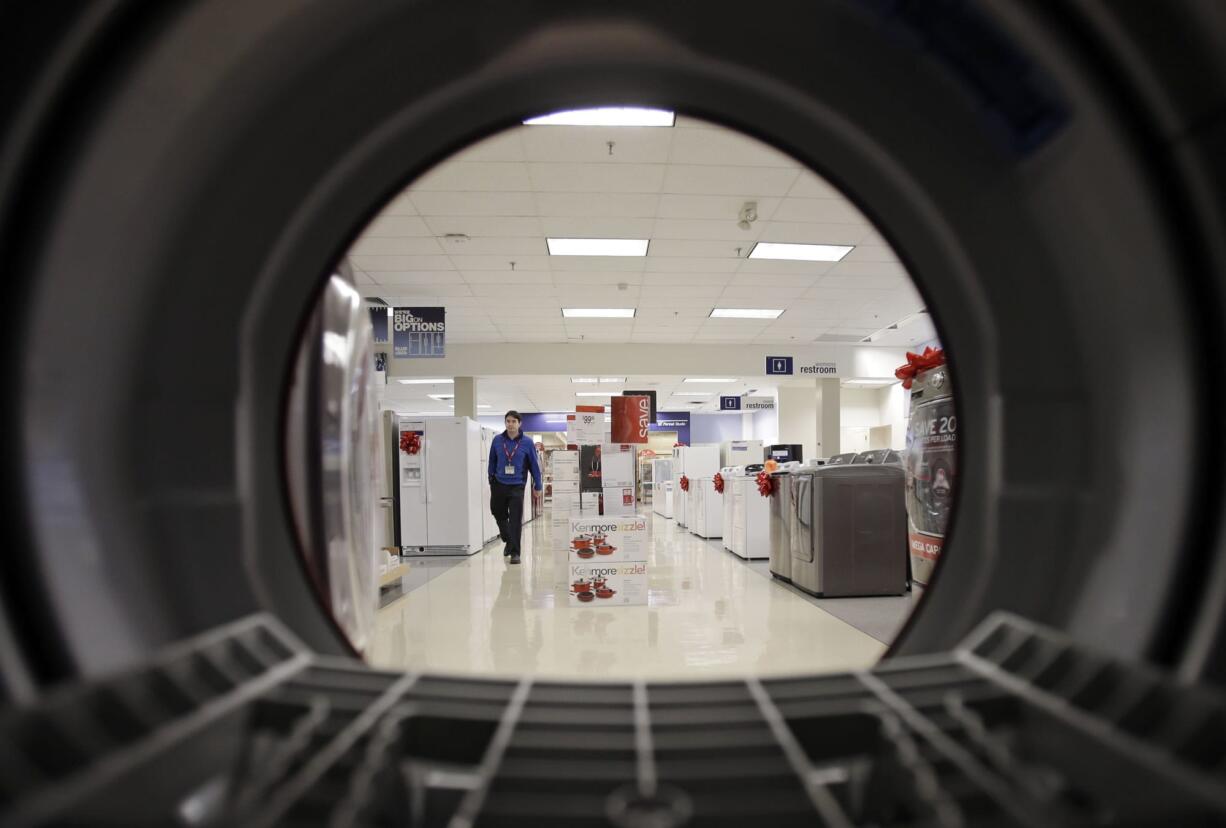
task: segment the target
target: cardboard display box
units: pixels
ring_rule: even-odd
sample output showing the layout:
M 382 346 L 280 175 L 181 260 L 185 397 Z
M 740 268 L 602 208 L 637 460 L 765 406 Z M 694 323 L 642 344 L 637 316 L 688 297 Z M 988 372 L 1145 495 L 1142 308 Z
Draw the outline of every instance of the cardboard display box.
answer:
M 611 516 L 632 515 L 636 513 L 635 488 L 631 487 L 605 487 L 602 491 L 602 514 Z
M 555 451 L 550 454 L 551 472 L 554 481 L 563 480 L 570 480 L 577 481 L 579 477 L 579 451 Z
M 601 486 L 605 488 L 614 487 L 633 487 L 635 483 L 636 446 L 628 444 L 615 444 L 609 443 L 601 446 Z
M 552 491 L 554 496 L 561 494 L 574 494 L 577 498 L 579 491 L 579 481 L 577 478 L 568 480 L 560 480 L 555 477 L 552 481 Z
M 594 565 L 603 562 L 642 562 L 647 560 L 647 520 L 641 515 L 622 516 L 571 516 L 568 534 L 563 536 L 569 560 L 576 564 L 585 563 Z
M 577 512 L 580 507 L 580 495 L 576 492 L 559 492 L 556 488 L 551 499 L 552 508 L 555 513 L 564 512 L 564 513 Z
M 648 601 L 648 578 L 645 562 L 625 562 L 593 565 L 585 564 L 572 564 L 569 568 L 569 581 L 566 586 L 568 605 L 572 607 L 597 608 L 608 606 L 645 605 Z

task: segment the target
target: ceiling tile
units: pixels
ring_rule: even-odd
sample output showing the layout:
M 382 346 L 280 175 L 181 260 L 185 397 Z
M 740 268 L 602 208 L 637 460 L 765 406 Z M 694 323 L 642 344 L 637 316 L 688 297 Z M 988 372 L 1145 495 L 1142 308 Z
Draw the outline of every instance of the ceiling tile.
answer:
M 687 285 L 710 286 L 720 286 L 728 284 L 737 277 L 733 274 L 723 273 L 688 273 L 684 272 L 668 273 L 649 272 L 643 274 L 642 284 L 653 286 L 682 286 Z
M 435 285 L 446 285 L 463 284 L 464 281 L 459 273 L 452 271 L 377 271 L 373 278 L 381 285 L 410 286 L 417 286 L 427 291 Z
M 718 285 L 687 285 L 683 286 L 644 286 L 641 290 L 641 300 L 645 302 L 665 302 L 671 304 L 675 304 L 689 300 L 693 302 L 701 302 L 708 306 L 704 310 L 709 314 L 711 305 L 723 291 L 723 287 Z
M 379 279 L 376 274 L 381 271 L 446 271 L 455 269 L 449 257 L 442 255 L 403 256 L 397 255 L 384 255 L 366 256 L 356 255 L 351 258 L 355 265 L 364 270 L 374 278 Z
M 535 189 L 548 192 L 647 193 L 658 192 L 664 177 L 665 166 L 645 164 L 596 164 L 530 163 L 528 169 Z
M 642 272 L 650 258 L 637 256 L 617 257 L 555 256 L 550 258 L 552 267 L 564 272 L 591 271 L 624 272 Z
M 530 307 L 541 305 L 542 297 L 535 295 L 537 286 L 533 286 L 533 291 L 502 291 L 495 295 L 478 295 L 475 300 L 478 304 L 491 312 L 491 316 L 497 319 L 501 315 L 507 315 L 507 308 Z
M 700 164 L 798 168 L 800 164 L 796 160 L 760 141 L 733 130 L 691 129 L 683 127 L 673 128 L 672 148 L 669 160 L 676 164 Z
M 731 195 L 747 199 L 755 197 L 784 196 L 798 174 L 794 169 L 688 165 L 672 164 L 668 166 L 663 183 L 663 192 L 675 194 L 698 194 Z
M 463 271 L 470 270 L 488 270 L 513 272 L 509 262 L 515 261 L 515 270 L 545 271 L 550 270 L 549 256 L 545 255 L 536 256 L 516 254 L 512 257 L 492 255 L 468 255 L 452 254 L 450 258 L 456 269 Z
M 741 274 L 771 273 L 789 275 L 806 275 L 819 276 L 825 273 L 834 265 L 830 262 L 792 261 L 787 260 L 746 259 L 741 261 L 739 272 Z
M 867 225 L 855 224 L 824 224 L 770 221 L 766 223 L 759 236 L 759 241 L 770 242 L 842 245 L 857 245 L 868 230 Z
M 645 271 L 659 273 L 699 273 L 720 274 L 719 278 L 724 277 L 741 267 L 742 261 L 734 256 L 715 258 L 697 257 L 693 258 L 677 257 L 649 257 Z
M 737 226 L 736 213 L 731 218 L 723 220 L 675 219 L 658 219 L 655 224 L 654 239 L 709 240 L 723 240 L 735 246 L 745 246 L 746 253 L 763 226 L 762 222 L 753 223 L 750 230 L 743 230 Z
M 414 191 L 410 196 L 413 203 L 421 214 L 435 216 L 460 216 L 465 215 L 488 216 L 536 216 L 536 206 L 532 192 L 423 192 Z
M 843 198 L 840 192 L 824 179 L 809 170 L 802 170 L 801 174 L 797 177 L 787 195 L 798 198 L 817 198 L 834 199 Z
M 769 217 L 772 221 L 793 222 L 807 222 L 827 224 L 849 223 L 856 224 L 868 224 L 866 217 L 849 202 L 841 198 L 827 198 L 813 199 L 788 197 L 782 200 L 777 210 Z
M 719 258 L 736 259 L 736 248 L 743 245 L 728 241 L 712 241 L 653 239 L 649 246 L 648 259 L 673 257 L 700 258 Z M 656 269 L 653 263 L 648 269 Z M 743 248 L 743 254 L 749 252 Z
M 728 307 L 783 307 L 789 301 L 800 297 L 806 293 L 808 287 L 794 287 L 760 286 L 753 287 L 741 286 L 728 286 L 720 296 L 721 305 Z
M 543 217 L 539 219 L 543 234 L 548 237 L 559 238 L 652 238 L 655 220 L 648 218 L 600 218 L 579 216 L 581 217 Z M 592 198 L 599 200 L 600 195 L 593 195 Z
M 655 218 L 659 196 L 655 194 L 625 193 L 601 193 L 597 199 L 586 193 L 557 193 L 535 193 L 539 215 L 545 216 L 617 218 Z
M 544 256 L 548 254 L 544 239 L 539 236 L 533 237 L 514 237 L 508 238 L 484 237 L 472 238 L 462 241 L 440 239 L 440 245 L 445 253 L 454 256 L 471 256 L 478 255 L 497 256 L 506 261 L 521 256 Z
M 552 296 L 553 289 L 552 284 L 528 283 L 520 283 L 509 279 L 504 283 L 476 283 L 470 285 L 472 295 L 484 297 L 497 297 L 511 293 L 521 295 L 526 293 L 536 295 L 543 300 L 547 297 Z M 519 275 L 507 273 L 506 276 L 510 277 Z
M 420 217 L 405 215 L 389 215 L 383 214 L 370 223 L 364 230 L 360 238 L 367 239 L 378 237 L 429 237 L 435 235 Z
M 529 192 L 532 188 L 526 165 L 522 163 L 494 162 L 467 162 L 447 161 L 434 167 L 411 185 L 410 192 L 414 193 L 431 191 L 454 192 Z
M 776 273 L 737 273 L 732 275 L 728 283 L 729 286 L 762 287 L 787 287 L 808 288 L 813 286 L 822 277 L 816 274 L 808 273 L 781 274 Z
M 705 120 L 685 115 L 675 114 L 674 128 L 701 129 L 707 129 L 722 130 L 727 128 L 724 126 Z
M 667 320 L 697 318 L 702 319 L 708 316 L 711 308 L 709 304 L 705 306 L 686 304 L 682 304 L 675 300 L 673 301 L 663 301 L 639 306 L 636 315 L 636 320 Z M 685 292 L 678 288 L 671 288 L 674 295 L 684 299 Z M 644 287 L 641 292 L 645 294 L 656 289 Z
M 832 273 L 821 277 L 819 281 L 820 286 L 824 288 L 850 288 L 891 289 L 906 286 L 910 281 L 905 277 L 860 275 L 851 276 L 845 275 L 836 275 Z
M 531 216 L 473 216 L 427 216 L 423 220 L 434 235 L 441 236 L 448 233 L 461 233 L 473 237 L 538 237 L 543 236 L 538 218 Z
M 638 272 L 580 271 L 554 271 L 553 275 L 555 284 L 559 286 L 598 285 L 615 285 L 622 283 L 629 285 L 639 285 L 643 283 L 643 274 Z
M 669 146 L 673 138 L 673 130 L 647 127 L 606 127 L 551 126 L 547 127 L 524 127 L 521 133 L 526 159 L 533 162 L 564 163 L 572 162 L 591 163 L 664 163 L 668 161 Z
M 842 262 L 895 262 L 899 260 L 892 249 L 888 247 L 865 244 L 860 244 L 844 258 Z
M 465 281 L 473 285 L 482 284 L 499 286 L 503 289 L 512 284 L 538 286 L 543 285 L 551 285 L 553 281 L 553 274 L 547 271 L 522 270 L 517 265 L 516 271 L 478 270 L 467 269 L 459 272 Z
M 828 271 L 827 276 L 887 276 L 908 279 L 908 274 L 905 268 L 898 262 L 879 262 L 850 260 L 850 255 L 842 261 L 837 263 Z
M 355 256 L 376 255 L 421 255 L 444 254 L 437 240 L 431 237 L 363 237 L 350 250 L 350 254 Z
M 658 212 L 659 218 L 682 219 L 729 220 L 736 222 L 746 199 L 733 195 L 694 195 L 662 194 L 660 198 Z M 782 200 L 778 198 L 762 198 L 757 200 L 757 210 L 760 219 L 770 219 Z
M 468 162 L 515 162 L 525 160 L 521 136 L 525 128 L 518 128 L 502 131 L 480 141 L 466 148 L 442 163 L 447 164 L 453 161 Z

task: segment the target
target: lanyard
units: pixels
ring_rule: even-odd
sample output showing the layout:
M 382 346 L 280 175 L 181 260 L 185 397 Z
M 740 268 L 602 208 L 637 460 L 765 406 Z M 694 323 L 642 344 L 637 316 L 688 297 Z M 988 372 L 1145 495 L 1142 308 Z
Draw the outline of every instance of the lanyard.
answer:
M 511 463 L 519 448 L 519 440 L 514 441 L 514 449 L 508 452 L 506 445 L 510 440 L 510 438 L 505 438 L 503 446 L 503 451 L 506 457 L 508 463 Z

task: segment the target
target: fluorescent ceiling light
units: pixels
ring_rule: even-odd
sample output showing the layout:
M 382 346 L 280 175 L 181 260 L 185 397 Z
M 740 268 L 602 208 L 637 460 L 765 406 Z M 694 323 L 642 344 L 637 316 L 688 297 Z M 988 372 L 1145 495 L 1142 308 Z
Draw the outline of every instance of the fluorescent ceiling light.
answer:
M 571 379 L 571 383 L 598 383 L 598 378 L 594 377 L 576 377 Z
M 398 379 L 397 381 L 402 384 L 454 384 L 454 378 L 414 378 L 412 379 Z
M 846 245 L 806 244 L 788 243 L 757 242 L 747 258 L 754 259 L 765 259 L 834 262 L 842 260 L 855 247 Z
M 682 382 L 689 383 L 731 383 L 737 381 L 733 378 L 707 378 L 700 377 L 696 378 L 685 378 Z
M 483 404 L 478 404 L 477 407 L 479 409 L 488 409 L 492 407 L 491 405 Z
M 610 392 L 575 392 L 575 397 L 597 397 L 610 398 L 613 394 Z
M 675 115 L 672 111 L 648 108 L 628 107 L 602 107 L 585 109 L 561 111 L 538 117 L 525 120 L 524 125 L 618 126 L 635 126 L 672 127 L 675 122 Z
M 776 319 L 785 311 L 782 309 L 713 308 L 708 318 L 736 318 L 759 319 Z
M 550 256 L 599 256 L 622 257 L 646 257 L 649 243 L 647 239 L 590 238 L 546 238 Z
M 448 394 L 428 394 L 427 396 L 430 398 L 441 402 L 450 401 L 454 399 L 454 395 Z
M 713 392 L 693 392 L 684 391 L 680 392 L 674 392 L 672 396 L 713 396 Z
M 562 315 L 567 318 L 633 318 L 635 314 L 635 308 L 562 308 Z
M 627 379 L 624 377 L 602 377 L 598 379 L 600 383 L 624 383 Z

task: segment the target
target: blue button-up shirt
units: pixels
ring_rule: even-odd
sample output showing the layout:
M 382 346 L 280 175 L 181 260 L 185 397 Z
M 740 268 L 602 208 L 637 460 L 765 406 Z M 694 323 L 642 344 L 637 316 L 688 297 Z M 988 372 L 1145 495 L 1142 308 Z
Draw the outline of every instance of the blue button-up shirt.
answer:
M 535 491 L 542 491 L 542 477 L 535 445 L 522 431 L 513 441 L 505 431 L 495 436 L 490 451 L 488 473 L 501 483 L 522 486 L 526 484 L 528 471 L 531 471 Z M 505 468 L 508 464 L 514 467 L 514 475 L 505 474 Z M 508 453 L 512 454 L 511 459 L 507 458 Z

